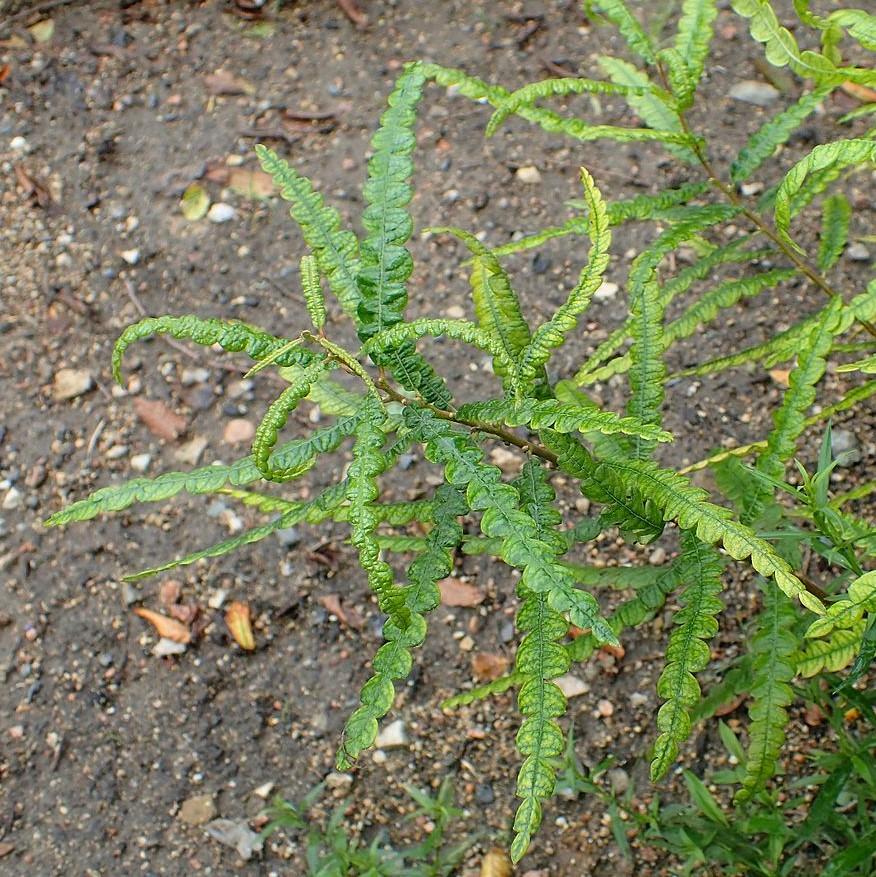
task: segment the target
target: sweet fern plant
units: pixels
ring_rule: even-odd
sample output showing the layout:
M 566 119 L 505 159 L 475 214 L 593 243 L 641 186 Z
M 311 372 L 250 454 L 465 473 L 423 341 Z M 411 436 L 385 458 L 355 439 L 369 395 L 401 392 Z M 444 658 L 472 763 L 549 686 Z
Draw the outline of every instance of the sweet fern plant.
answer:
M 876 48 L 876 15 L 851 8 L 820 15 L 795 0 L 796 13 L 821 39 L 821 51 L 801 48 L 766 0 L 733 0 L 771 64 L 786 66 L 806 84 L 802 97 L 764 123 L 727 169 L 718 165 L 688 117 L 707 67 L 717 7 L 715 0 L 684 0 L 676 35 L 659 41 L 621 0 L 591 0 L 584 12 L 617 27 L 629 47 L 629 58 L 600 57 L 601 78 L 554 78 L 509 91 L 448 67 L 414 61 L 401 72 L 373 139 L 359 233 L 344 227 L 339 214 L 294 167 L 265 146 L 256 147 L 262 166 L 276 181 L 309 250 L 301 258 L 300 281 L 312 325 L 290 339 L 238 321 L 181 315 L 147 318 L 124 330 L 113 353 L 113 373 L 120 380 L 126 349 L 141 339 L 163 335 L 246 355 L 258 369 L 277 368 L 289 384 L 267 409 L 247 458 L 106 487 L 52 515 L 50 525 L 66 524 L 179 494 L 224 494 L 266 514 L 266 523 L 225 541 L 138 573 L 134 579 L 227 553 L 299 522 L 344 521 L 385 621 L 383 640 L 338 747 L 337 766 L 346 770 L 374 742 L 380 721 L 392 709 L 396 685 L 408 675 L 456 552 L 487 553 L 520 574 L 499 579 L 516 588 L 518 644 L 514 671 L 485 687 L 461 693 L 450 706 L 514 687 L 521 719 L 516 743 L 521 756 L 511 856 L 518 861 L 527 851 L 554 789 L 557 759 L 564 751 L 565 698 L 555 680 L 601 645 L 615 645 L 669 602 L 676 607 L 659 682 L 651 770 L 655 782 L 668 773 L 691 730 L 701 695 L 697 675 L 707 668 L 725 604 L 728 561 L 748 563 L 759 576 L 764 597 L 748 643 L 750 727 L 736 799 L 743 801 L 762 790 L 776 771 L 795 675 L 845 667 L 875 642 L 876 572 L 865 568 L 876 552 L 871 525 L 831 500 L 824 477 L 812 495 L 808 516 L 835 534 L 816 575 L 771 535 L 769 517 L 807 427 L 852 408 L 875 393 L 876 280 L 864 289 L 839 289 L 830 277 L 849 238 L 852 209 L 841 188 L 844 177 L 876 160 L 874 131 L 820 144 L 791 166 L 775 168 L 778 183 L 753 200 L 741 188 L 841 84 L 876 87 L 876 71 L 843 60 L 848 43 L 858 58 Z M 436 227 L 431 233 L 455 236 L 469 252 L 471 319 L 407 318 L 413 223 L 410 212 L 417 107 L 430 81 L 493 108 L 487 135 L 514 115 L 575 141 L 651 142 L 663 146 L 690 178 L 683 186 L 624 200 L 609 200 L 591 171 L 580 169 L 581 199 L 568 222 L 493 248 L 466 229 Z M 673 440 L 662 424 L 677 379 L 749 365 L 769 367 L 787 361 L 791 372 L 769 434 L 757 443 L 720 452 L 680 472 L 661 464 L 661 447 Z M 765 341 L 669 374 L 667 351 L 728 311 L 795 277 L 825 294 L 824 306 Z M 558 375 L 552 356 L 570 340 L 580 350 L 589 344 L 580 322 L 608 271 L 613 229 L 633 221 L 658 225 L 650 244 L 635 257 L 625 282 L 629 316 L 572 371 Z M 549 320 L 531 325 L 505 266 L 505 257 L 565 237 L 577 256 L 582 237 L 590 246 L 576 285 Z M 596 596 L 626 572 L 572 563 L 568 551 L 615 529 L 639 544 L 654 542 L 669 524 L 678 529 L 680 550 L 670 566 L 629 576 L 634 595 L 609 613 Z M 428 360 L 428 340 L 443 335 L 490 357 L 496 381 L 491 397 L 464 403 Z M 443 483 L 424 501 L 391 502 L 381 499 L 380 478 L 415 446 L 443 470 Z M 255 488 L 295 480 L 351 440 L 353 459 L 342 480 L 305 502 Z M 642 123 L 634 128 L 594 123 L 549 109 L 546 101 L 584 93 L 620 96 Z M 848 356 L 863 378 L 841 398 L 822 400 L 817 391 L 830 360 Z M 566 521 L 557 502 L 551 477 L 558 471 L 593 503 L 590 516 Z M 305 437 L 279 442 L 290 413 L 307 401 L 334 418 Z M 587 389 L 621 374 L 629 387 L 625 412 L 596 405 Z M 793 225 L 796 217 L 814 202 L 822 207 L 822 235 L 811 256 Z M 358 347 L 343 347 L 328 332 L 326 292 L 356 329 Z M 520 452 L 521 472 L 511 481 L 487 459 L 497 443 Z M 718 495 L 690 482 L 690 472 L 715 468 Z M 387 557 L 395 551 L 413 558 L 399 582 Z M 676 272 L 669 257 L 684 245 L 697 260 Z M 727 243 L 721 227 L 731 221 L 746 232 Z M 356 380 L 357 392 L 336 379 L 342 372 Z M 462 521 L 476 522 L 480 534 L 466 536 Z

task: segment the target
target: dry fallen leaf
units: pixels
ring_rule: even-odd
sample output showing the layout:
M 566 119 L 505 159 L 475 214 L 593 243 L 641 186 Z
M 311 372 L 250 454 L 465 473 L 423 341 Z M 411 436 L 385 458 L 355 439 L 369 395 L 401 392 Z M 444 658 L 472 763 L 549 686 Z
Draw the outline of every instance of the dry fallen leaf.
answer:
M 51 40 L 55 27 L 53 19 L 44 19 L 28 27 L 28 31 L 36 43 L 45 43 Z
M 441 595 L 441 603 L 446 606 L 453 607 L 475 607 L 484 601 L 485 597 L 484 593 L 476 586 L 451 577 L 439 581 L 438 585 Z
M 162 582 L 159 588 L 159 600 L 164 606 L 168 607 L 179 602 L 181 595 L 182 588 L 181 583 L 177 580 L 169 579 Z
M 226 611 L 225 620 L 228 629 L 239 646 L 245 650 L 251 651 L 255 649 L 255 642 L 251 624 L 251 612 L 249 606 L 241 602 L 235 601 L 230 603 Z
M 876 102 L 876 90 L 853 82 L 846 82 L 841 85 L 841 89 L 846 93 L 864 103 Z
M 9 63 L 0 65 L 0 86 L 4 83 L 9 76 L 11 72 L 11 67 Z
M 319 597 L 318 602 L 330 613 L 336 616 L 340 622 L 348 627 L 358 630 L 364 626 L 364 620 L 358 612 L 353 608 L 343 609 L 338 594 L 327 594 Z
M 774 369 L 769 372 L 770 376 L 775 383 L 783 387 L 789 387 L 789 378 L 791 371 L 787 369 Z
M 367 26 L 368 21 L 367 17 L 355 0 L 337 0 L 338 6 L 350 20 L 355 24 L 357 28 L 363 28 Z
M 168 610 L 171 616 L 186 625 L 192 625 L 199 613 L 199 607 L 195 604 L 175 604 L 170 606 Z
M 51 195 L 47 187 L 41 181 L 34 177 L 20 164 L 14 164 L 14 170 L 17 183 L 26 198 L 30 199 L 40 207 L 45 208 L 51 204 L 52 200 Z
M 473 655 L 472 660 L 472 668 L 474 676 L 480 681 L 492 681 L 503 675 L 507 670 L 509 665 L 509 661 L 507 657 L 494 653 L 480 652 Z
M 223 95 L 227 96 L 247 94 L 252 96 L 257 90 L 255 85 L 242 77 L 236 76 L 228 71 L 221 69 L 205 77 L 205 84 L 207 89 L 211 94 L 219 96 Z
M 260 199 L 271 197 L 274 193 L 274 186 L 271 176 L 260 170 L 251 170 L 243 168 L 235 168 L 230 171 L 228 183 L 229 187 L 239 194 L 249 198 Z
M 191 635 L 189 629 L 183 624 L 173 619 L 142 607 L 135 607 L 134 613 L 148 622 L 153 626 L 161 637 L 178 643 L 187 644 L 191 642 Z
M 513 867 L 508 853 L 505 850 L 495 847 L 489 850 L 482 861 L 480 877 L 511 877 L 513 871 Z
M 187 424 L 185 418 L 173 412 L 162 402 L 158 400 L 150 400 L 137 396 L 134 400 L 134 408 L 136 413 L 150 431 L 156 436 L 167 441 L 172 441 L 176 439 L 186 431 Z

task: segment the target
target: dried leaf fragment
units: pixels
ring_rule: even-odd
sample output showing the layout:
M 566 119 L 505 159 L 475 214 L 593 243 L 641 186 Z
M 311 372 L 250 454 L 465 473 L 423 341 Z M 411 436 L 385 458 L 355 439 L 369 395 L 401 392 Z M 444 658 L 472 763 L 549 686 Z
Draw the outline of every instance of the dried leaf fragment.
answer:
M 867 103 L 876 102 L 876 90 L 860 84 L 852 82 L 846 82 L 841 85 L 842 91 L 857 99 L 863 103 Z
M 480 681 L 492 681 L 500 677 L 507 671 L 509 664 L 508 658 L 500 654 L 484 652 L 478 652 L 473 655 L 472 660 L 472 670 L 475 677 Z
M 22 164 L 14 164 L 14 170 L 17 184 L 22 191 L 25 198 L 32 200 L 35 204 L 42 208 L 46 208 L 50 206 L 52 202 L 51 194 L 46 185 L 28 172 Z
M 158 400 L 150 400 L 137 396 L 134 400 L 134 408 L 136 413 L 150 431 L 156 436 L 167 441 L 173 441 L 186 431 L 187 424 L 185 418 L 173 412 L 162 402 Z
M 176 620 L 142 607 L 136 607 L 133 611 L 137 615 L 150 623 L 161 637 L 178 643 L 187 644 L 191 642 L 191 635 L 189 629 L 183 624 Z
M 506 851 L 497 847 L 495 847 L 489 850 L 482 861 L 480 877 L 511 877 L 513 872 L 510 857 Z
M 355 0 L 337 0 L 337 4 L 341 10 L 357 28 L 366 28 L 368 21 L 367 17 Z
M 256 646 L 251 623 L 251 611 L 248 605 L 238 601 L 233 601 L 227 608 L 225 616 L 225 622 L 232 636 L 241 648 L 248 651 L 255 650 Z
M 226 70 L 220 69 L 205 77 L 205 85 L 209 93 L 217 96 L 252 95 L 256 93 L 256 86 L 244 78 L 235 75 Z
M 341 623 L 348 627 L 358 630 L 364 626 L 364 621 L 359 612 L 352 608 L 344 609 L 342 606 L 338 595 L 333 593 L 320 596 L 317 601 L 330 613 L 336 616 Z
M 485 598 L 484 592 L 476 586 L 452 577 L 437 582 L 441 595 L 441 604 L 450 607 L 474 607 L 483 602 Z
M 28 31 L 36 43 L 45 43 L 51 40 L 54 33 L 55 25 L 53 19 L 44 19 L 28 27 Z

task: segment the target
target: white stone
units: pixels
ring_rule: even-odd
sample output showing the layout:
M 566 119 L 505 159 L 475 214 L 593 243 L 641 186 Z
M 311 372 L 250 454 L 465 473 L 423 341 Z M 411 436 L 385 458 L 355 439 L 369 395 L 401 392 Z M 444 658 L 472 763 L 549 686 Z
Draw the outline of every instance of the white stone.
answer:
M 380 730 L 376 738 L 375 744 L 379 749 L 396 748 L 406 746 L 409 740 L 403 720 L 398 719 Z
M 601 301 L 605 301 L 613 299 L 619 290 L 618 284 L 608 281 L 603 281 L 603 282 L 593 295 L 594 300 Z
M 179 643 L 167 638 L 160 638 L 152 650 L 152 654 L 157 657 L 165 657 L 183 654 L 186 650 L 186 644 Z
M 62 368 L 55 374 L 53 392 L 54 398 L 59 401 L 68 400 L 79 396 L 87 392 L 92 388 L 94 383 L 91 373 L 85 369 Z
M 139 263 L 141 256 L 140 250 L 135 248 L 122 251 L 120 254 L 121 258 L 129 265 L 133 266 Z
M 21 504 L 22 493 L 15 487 L 10 487 L 5 496 L 1 507 L 5 510 L 13 510 L 18 508 Z
M 567 674 L 553 680 L 567 698 L 571 698 L 589 693 L 590 687 L 588 683 L 573 674 Z
M 274 788 L 275 784 L 269 781 L 261 785 L 252 791 L 254 795 L 265 800 L 268 798 Z
M 9 144 L 9 148 L 13 151 L 25 153 L 30 151 L 30 147 L 28 141 L 23 137 L 19 135 L 12 139 Z
M 143 473 L 148 469 L 151 463 L 151 455 L 147 453 L 140 453 L 142 454 L 133 455 L 130 459 L 130 467 L 136 472 Z
M 520 182 L 527 184 L 538 184 L 541 180 L 541 175 L 537 167 L 531 165 L 527 166 L 523 166 L 518 168 L 515 175 Z
M 235 218 L 237 214 L 235 208 L 228 204 L 223 202 L 216 202 L 210 206 L 207 216 L 208 220 L 217 224 L 226 222 Z
M 730 87 L 729 96 L 733 99 L 763 107 L 769 106 L 777 100 L 780 95 L 778 89 L 768 83 L 755 80 L 743 80 Z
M 847 249 L 845 254 L 850 261 L 865 262 L 869 262 L 871 259 L 871 255 L 867 247 L 860 243 L 852 243 Z
M 203 436 L 196 436 L 188 442 L 184 444 L 176 450 L 174 455 L 177 460 L 192 466 L 196 465 L 208 443 L 208 439 Z

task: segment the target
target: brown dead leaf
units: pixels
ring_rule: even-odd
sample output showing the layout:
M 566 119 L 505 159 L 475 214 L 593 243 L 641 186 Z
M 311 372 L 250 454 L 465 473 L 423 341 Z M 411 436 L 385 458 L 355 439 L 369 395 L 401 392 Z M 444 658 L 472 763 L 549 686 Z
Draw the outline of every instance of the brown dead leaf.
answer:
M 161 583 L 159 587 L 159 600 L 164 606 L 168 607 L 179 602 L 182 588 L 180 581 L 169 579 Z
M 191 635 L 188 627 L 176 620 L 142 607 L 136 607 L 133 612 L 151 624 L 162 638 L 168 639 L 178 643 L 187 644 L 191 642 Z
M 13 166 L 17 182 L 25 198 L 30 200 L 41 208 L 46 208 L 50 206 L 52 202 L 51 195 L 46 185 L 28 172 L 22 164 L 18 163 Z
M 500 677 L 507 671 L 509 664 L 508 658 L 500 654 L 483 652 L 480 652 L 473 655 L 471 663 L 474 676 L 480 681 L 492 681 Z
M 452 577 L 437 582 L 441 595 L 441 604 L 450 607 L 475 607 L 484 601 L 486 595 L 476 586 Z
M 185 418 L 172 411 L 162 402 L 158 400 L 150 400 L 137 396 L 134 400 L 134 409 L 137 415 L 154 435 L 166 441 L 171 441 L 175 440 L 186 431 L 187 425 Z
M 746 699 L 747 694 L 743 693 L 734 697 L 714 710 L 714 715 L 717 717 L 721 717 L 733 713 L 742 703 Z
M 620 645 L 604 644 L 600 647 L 600 651 L 605 653 L 618 660 L 622 659 L 625 654 L 625 649 Z
M 188 626 L 192 625 L 198 616 L 200 611 L 198 605 L 194 604 L 172 604 L 168 610 L 171 616 L 182 623 Z
M 209 93 L 219 96 L 248 95 L 254 95 L 257 90 L 255 85 L 244 78 L 237 76 L 226 70 L 220 69 L 211 74 L 205 75 L 205 85 Z
M 234 639 L 243 650 L 251 651 L 255 649 L 255 642 L 251 624 L 251 611 L 249 605 L 234 600 L 227 608 L 225 616 L 225 622 Z
M 789 377 L 792 370 L 784 369 L 774 369 L 769 372 L 770 376 L 775 383 L 786 388 L 789 386 Z
M 274 194 L 274 188 L 273 181 L 270 175 L 260 170 L 251 170 L 243 168 L 232 168 L 229 173 L 228 184 L 232 190 L 248 198 L 264 199 L 270 197 Z
M 6 64 L 0 65 L 0 86 L 4 83 L 9 76 L 11 71 L 11 67 L 8 63 Z
M 350 628 L 360 630 L 364 625 L 364 620 L 356 609 L 352 608 L 344 609 L 342 606 L 338 595 L 333 593 L 320 596 L 317 601 L 330 613 L 336 616 L 341 623 Z
M 506 851 L 497 847 L 495 847 L 489 850 L 482 861 L 480 873 L 480 877 L 511 877 L 513 870 L 511 859 Z
M 0 843 L 0 859 L 8 855 L 13 852 L 15 848 L 13 844 L 8 842 Z
M 367 17 L 355 0 L 337 0 L 337 5 L 341 10 L 357 28 L 366 28 L 368 21 Z
M 846 82 L 841 85 L 841 89 L 846 93 L 863 103 L 867 103 L 876 102 L 876 90 L 853 82 Z

